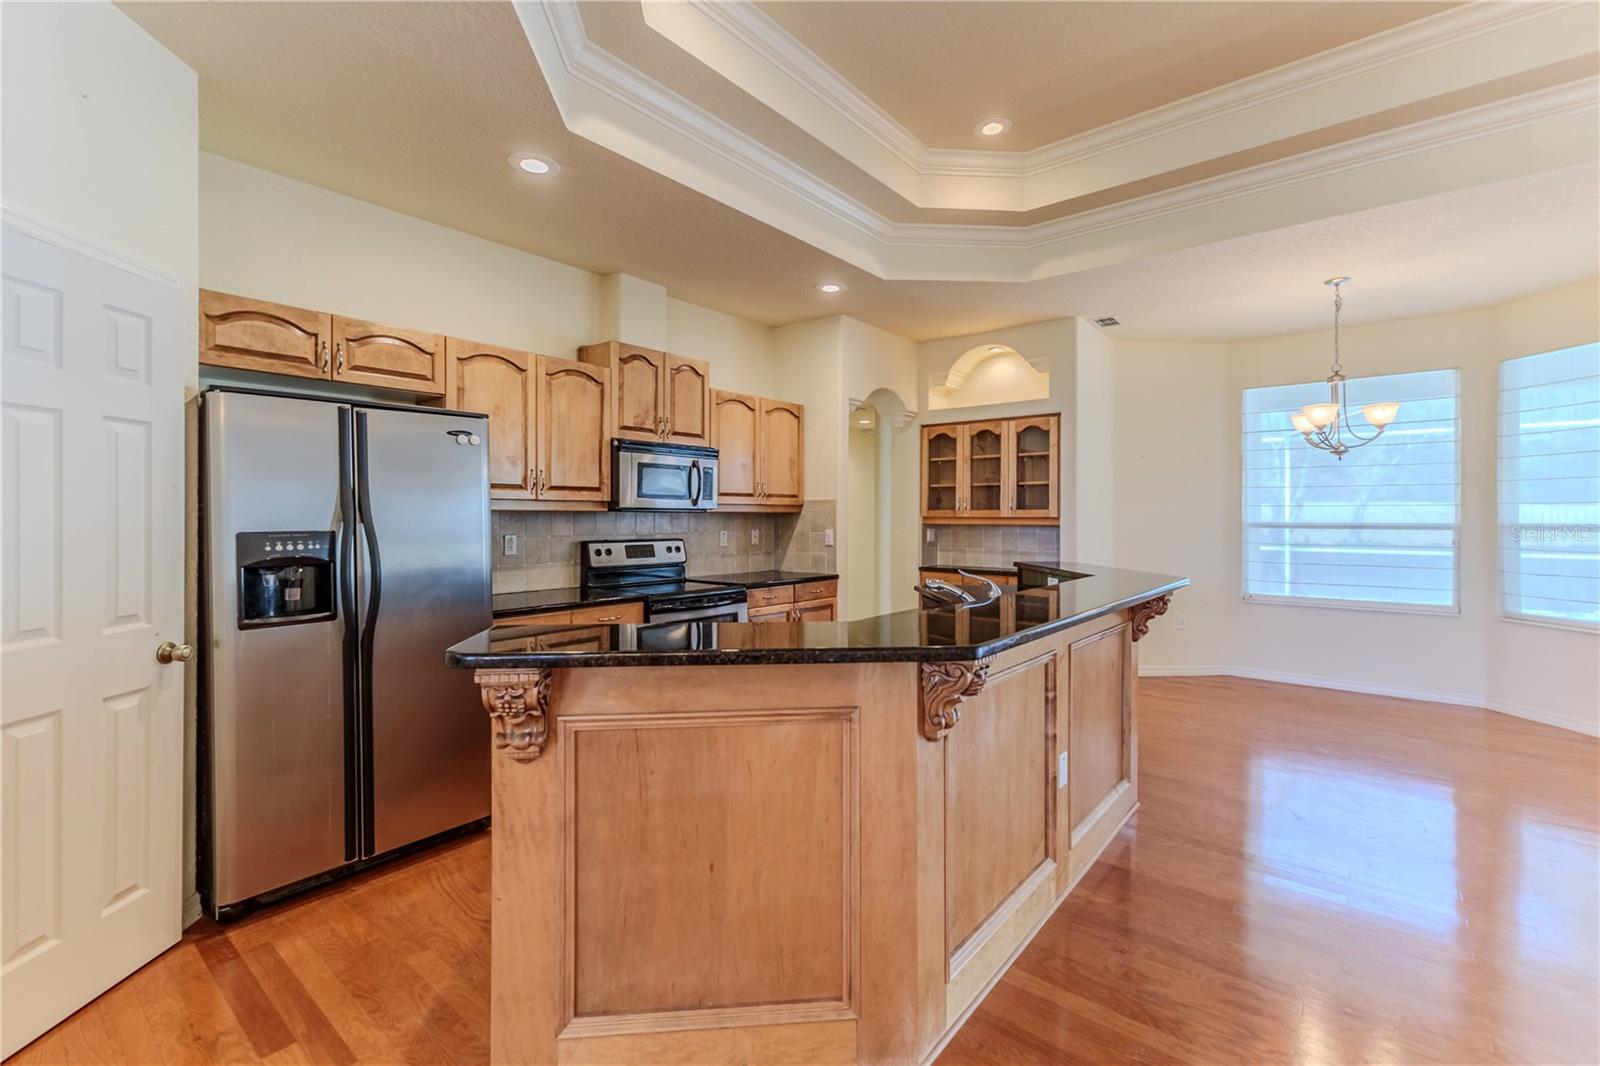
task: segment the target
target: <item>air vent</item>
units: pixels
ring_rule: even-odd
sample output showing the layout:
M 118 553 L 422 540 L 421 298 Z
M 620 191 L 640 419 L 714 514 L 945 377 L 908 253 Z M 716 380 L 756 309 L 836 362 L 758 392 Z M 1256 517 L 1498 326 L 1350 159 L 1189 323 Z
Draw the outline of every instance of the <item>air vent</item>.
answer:
M 1112 327 L 1120 325 L 1119 320 L 1113 316 L 1107 316 L 1094 319 L 1095 324 L 1100 327 Z

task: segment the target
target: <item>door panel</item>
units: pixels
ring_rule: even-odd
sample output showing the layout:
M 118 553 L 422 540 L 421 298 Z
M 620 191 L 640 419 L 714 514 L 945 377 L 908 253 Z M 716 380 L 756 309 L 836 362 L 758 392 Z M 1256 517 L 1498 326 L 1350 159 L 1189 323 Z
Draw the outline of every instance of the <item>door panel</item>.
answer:
M 539 429 L 537 465 L 541 473 L 539 499 L 606 502 L 610 497 L 609 371 L 581 362 L 539 357 L 536 384 Z
M 530 353 L 451 338 L 446 341 L 448 389 L 444 405 L 453 409 L 488 414 L 488 461 L 490 492 L 494 498 L 531 499 L 535 493 L 535 390 L 533 386 L 533 367 L 537 357 Z
M 662 401 L 665 355 L 658 351 L 619 345 L 615 360 L 614 387 L 616 391 L 616 435 L 623 438 L 653 440 L 660 438 L 664 411 Z
M 183 357 L 192 324 L 177 286 L 132 273 L 99 258 L 35 240 L 6 227 L 3 236 L 3 308 L 0 312 L 0 416 L 6 460 L 0 480 L 5 522 L 0 583 L 0 912 L 0 1054 L 8 1055 L 176 941 L 180 935 L 184 669 L 157 665 L 153 654 L 162 640 L 182 641 Z
M 761 488 L 761 503 L 776 505 L 801 505 L 804 500 L 802 469 L 804 440 L 803 409 L 800 405 L 760 399 L 760 426 L 758 442 L 758 471 Z
M 704 446 L 710 442 L 710 407 L 709 364 L 703 361 L 672 355 L 665 355 L 665 400 L 669 431 L 667 437 L 671 442 Z
M 712 390 L 713 445 L 718 449 L 718 504 L 751 503 L 756 501 L 757 448 L 759 403 L 756 397 L 722 390 Z
M 488 509 L 485 449 L 456 444 L 451 430 L 482 433 L 482 419 L 372 409 L 357 411 L 358 423 L 364 420 L 368 504 L 378 548 L 378 605 L 363 622 L 371 629 L 370 723 L 374 850 L 381 852 L 488 815 L 489 795 L 487 736 L 483 728 L 478 694 L 469 672 L 449 669 L 441 649 L 490 626 Z
M 959 490 L 958 477 L 960 430 L 958 426 L 936 426 L 923 429 L 923 502 L 922 513 L 924 517 L 954 517 L 958 512 Z
M 1006 513 L 1005 468 L 1004 448 L 1007 423 L 998 421 L 963 424 L 962 429 L 962 514 L 968 517 L 1000 517 Z
M 232 904 L 340 865 L 354 854 L 347 850 L 347 768 L 344 649 L 348 619 L 249 629 L 239 628 L 238 532 L 337 530 L 342 521 L 339 424 L 340 405 L 285 397 L 219 393 L 208 395 L 204 404 L 206 472 L 206 585 L 211 643 L 203 702 L 207 715 L 212 783 L 208 800 L 213 904 Z
M 1059 514 L 1059 418 L 1055 415 L 1010 420 L 1008 425 L 1007 459 L 1009 489 L 1008 513 L 1017 517 L 1056 518 Z
M 333 379 L 383 388 L 395 388 L 422 395 L 444 395 L 445 338 L 440 335 L 380 325 L 362 320 L 334 317 L 332 321 L 334 344 Z
M 324 313 L 217 292 L 200 291 L 200 363 L 296 376 L 327 379 L 331 375 L 331 317 Z

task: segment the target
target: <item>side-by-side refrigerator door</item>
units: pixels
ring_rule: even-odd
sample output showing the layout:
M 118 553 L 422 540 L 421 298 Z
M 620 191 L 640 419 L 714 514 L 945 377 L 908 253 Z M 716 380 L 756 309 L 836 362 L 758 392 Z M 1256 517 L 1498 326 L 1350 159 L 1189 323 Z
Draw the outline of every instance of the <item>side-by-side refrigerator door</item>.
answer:
M 350 458 L 348 441 L 341 447 L 341 425 L 349 423 L 350 409 L 334 404 L 251 394 L 213 392 L 204 398 L 206 644 L 202 666 L 208 778 L 206 810 L 210 905 L 217 910 L 357 859 L 353 789 L 354 710 L 353 673 L 344 667 L 355 640 L 349 614 L 354 589 L 342 597 L 338 583 L 346 574 L 349 477 L 341 478 L 341 457 Z
M 370 852 L 380 853 L 487 816 L 489 809 L 489 728 L 471 673 L 446 667 L 443 651 L 452 644 L 489 627 L 491 621 L 486 419 L 474 417 L 356 408 L 358 508 L 362 518 L 362 666 L 370 748 Z

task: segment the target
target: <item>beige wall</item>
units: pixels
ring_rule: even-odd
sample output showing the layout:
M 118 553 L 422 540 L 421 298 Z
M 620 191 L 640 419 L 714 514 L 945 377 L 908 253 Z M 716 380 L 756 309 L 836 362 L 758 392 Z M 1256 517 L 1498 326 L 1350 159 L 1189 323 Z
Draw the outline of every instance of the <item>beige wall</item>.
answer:
M 1498 364 L 1503 359 L 1594 341 L 1600 334 L 1600 283 L 1590 281 L 1489 308 L 1347 329 L 1344 344 L 1346 369 L 1358 376 L 1450 367 L 1461 369 L 1462 465 L 1459 616 L 1248 603 L 1241 600 L 1240 407 L 1243 388 L 1320 379 L 1326 375 L 1331 351 L 1326 330 L 1229 344 L 1123 342 L 1116 344 L 1116 565 L 1188 574 L 1195 584 L 1175 600 L 1172 623 L 1154 628 L 1140 650 L 1146 672 L 1237 672 L 1491 707 L 1600 733 L 1600 635 L 1500 619 L 1497 565 L 1496 459 Z

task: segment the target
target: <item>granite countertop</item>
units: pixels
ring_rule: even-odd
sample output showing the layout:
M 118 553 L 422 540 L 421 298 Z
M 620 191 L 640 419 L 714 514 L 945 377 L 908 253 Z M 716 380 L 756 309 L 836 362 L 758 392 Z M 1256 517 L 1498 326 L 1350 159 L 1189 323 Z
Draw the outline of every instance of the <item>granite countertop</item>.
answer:
M 566 587 L 519 592 L 497 593 L 492 596 L 492 613 L 497 616 L 547 610 L 557 610 L 602 604 L 642 601 L 644 597 L 638 594 L 611 590 L 598 590 L 589 592 L 577 587 Z
M 497 616 L 547 610 L 557 610 L 602 604 L 632 602 L 644 599 L 642 595 L 616 590 L 599 590 L 588 592 L 578 587 L 558 588 L 493 594 L 492 599 L 492 613 Z M 710 582 L 756 588 L 821 580 L 835 580 L 839 575 L 831 573 L 810 573 L 775 569 L 727 575 L 692 575 L 687 579 L 692 582 Z
M 513 626 L 483 631 L 449 648 L 445 656 L 450 666 L 474 669 L 507 669 L 699 665 L 809 664 L 911 661 L 969 661 L 982 659 L 1080 623 L 1170 593 L 1189 584 L 1188 578 L 1073 563 L 1049 569 L 1059 584 L 1011 592 L 983 606 L 912 609 L 853 621 L 740 623 L 678 623 L 606 626 L 598 650 L 550 651 L 538 649 L 538 637 L 570 627 Z
M 998 559 L 991 559 L 981 565 L 964 563 L 960 564 L 923 563 L 919 567 L 919 572 L 933 571 L 952 572 L 963 570 L 974 573 L 982 574 L 1015 575 L 1019 567 L 1025 565 L 1032 567 L 1051 569 L 1060 567 L 1057 560 L 1040 561 L 1026 560 L 1006 563 Z

